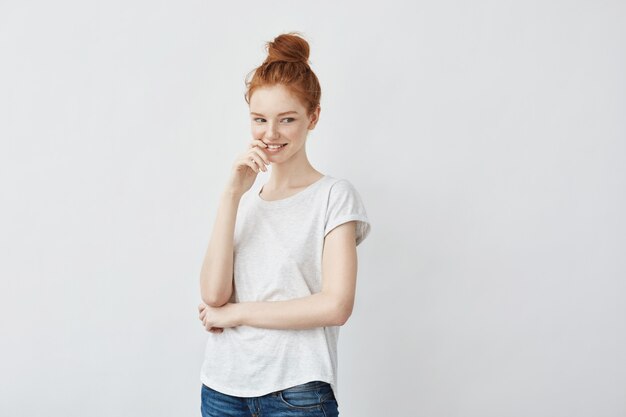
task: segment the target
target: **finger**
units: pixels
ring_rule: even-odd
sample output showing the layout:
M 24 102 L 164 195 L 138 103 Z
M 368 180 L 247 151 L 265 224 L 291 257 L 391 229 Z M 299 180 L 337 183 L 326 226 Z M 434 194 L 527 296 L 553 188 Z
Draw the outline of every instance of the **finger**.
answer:
M 261 172 L 260 171 L 260 169 L 256 162 L 253 159 L 249 158 L 249 160 L 248 164 L 252 169 L 254 171 L 257 173 Z
M 245 157 L 244 163 L 250 167 L 254 172 L 259 173 L 260 171 L 259 165 L 253 157 L 249 154 L 248 153 Z
M 258 173 L 260 171 L 259 166 L 259 165 L 255 159 L 253 154 L 250 150 L 245 153 L 241 155 L 239 161 L 236 163 L 241 166 L 246 165 L 252 169 L 253 171 Z
M 202 312 L 206 307 L 207 306 L 203 303 L 202 303 L 198 306 L 199 312 Z
M 253 152 L 254 152 L 259 155 L 266 165 L 269 165 L 270 163 L 269 158 L 265 152 L 265 151 L 259 148 L 254 148 L 250 151 Z
M 203 324 L 206 330 L 209 330 L 214 327 L 212 322 L 206 318 L 203 320 Z
M 249 144 L 250 148 L 252 148 L 256 146 L 263 148 L 267 148 L 267 146 L 262 140 L 258 139 L 253 139 Z
M 205 328 L 208 330 L 206 331 L 213 332 L 217 329 L 218 329 L 217 327 L 209 326 Z
M 267 171 L 267 168 L 265 162 L 261 156 L 256 152 L 253 149 L 249 154 L 249 158 L 251 158 L 260 170 Z

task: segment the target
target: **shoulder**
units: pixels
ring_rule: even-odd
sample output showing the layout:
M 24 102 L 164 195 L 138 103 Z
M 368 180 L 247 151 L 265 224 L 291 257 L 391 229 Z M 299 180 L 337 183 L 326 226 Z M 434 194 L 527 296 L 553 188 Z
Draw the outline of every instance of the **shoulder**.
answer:
M 363 201 L 355 186 L 348 179 L 342 178 L 334 178 L 329 182 L 328 195 L 328 200 L 326 214 L 325 236 L 336 227 L 344 223 L 351 221 L 356 221 L 356 239 L 357 247 L 367 236 L 371 228 Z
M 344 178 L 328 177 L 327 190 L 328 188 L 329 193 L 336 195 L 349 194 L 357 192 L 356 187 L 348 179 Z
M 328 189 L 328 202 L 332 204 L 334 202 L 338 202 L 348 200 L 355 200 L 361 203 L 362 201 L 360 194 L 357 189 L 352 182 L 345 178 L 334 178 L 329 182 Z

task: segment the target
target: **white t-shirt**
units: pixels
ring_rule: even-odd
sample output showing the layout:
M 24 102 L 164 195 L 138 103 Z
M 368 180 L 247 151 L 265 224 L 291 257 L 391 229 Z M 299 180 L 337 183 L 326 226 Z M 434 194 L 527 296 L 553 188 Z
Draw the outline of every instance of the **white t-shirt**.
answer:
M 356 220 L 356 246 L 367 237 L 371 228 L 360 195 L 349 181 L 326 175 L 300 192 L 281 200 L 265 201 L 259 194 L 262 187 L 254 186 L 242 196 L 238 210 L 234 236 L 234 302 L 291 300 L 320 292 L 322 287 L 322 254 L 324 238 L 332 229 L 348 221 Z M 338 402 L 337 381 L 337 347 L 340 325 L 307 329 L 271 329 L 248 326 L 226 328 L 219 334 L 209 333 L 201 373 L 201 380 L 203 384 L 225 394 L 242 397 L 256 397 L 314 380 L 324 381 L 330 384 Z

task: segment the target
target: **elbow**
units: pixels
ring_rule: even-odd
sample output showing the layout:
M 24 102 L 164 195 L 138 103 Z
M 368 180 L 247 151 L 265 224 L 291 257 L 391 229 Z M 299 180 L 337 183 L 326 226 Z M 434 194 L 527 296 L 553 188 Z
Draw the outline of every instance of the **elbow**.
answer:
M 348 320 L 351 315 L 352 311 L 352 308 L 337 308 L 334 315 L 334 321 L 333 325 L 338 326 L 343 326 Z
M 204 286 L 201 289 L 201 298 L 204 303 L 209 306 L 214 307 L 220 307 L 228 303 L 232 295 L 232 288 L 228 290 L 220 291 L 209 289 Z
M 334 326 L 343 326 L 348 320 L 352 313 L 354 304 L 354 297 L 349 297 L 337 296 L 332 294 L 328 294 L 328 303 L 327 305 L 329 313 L 328 313 L 327 317 L 329 317 L 331 322 L 329 325 Z
M 202 301 L 207 305 L 213 307 L 220 307 L 224 305 L 228 302 L 228 299 L 223 297 L 206 296 L 202 296 Z

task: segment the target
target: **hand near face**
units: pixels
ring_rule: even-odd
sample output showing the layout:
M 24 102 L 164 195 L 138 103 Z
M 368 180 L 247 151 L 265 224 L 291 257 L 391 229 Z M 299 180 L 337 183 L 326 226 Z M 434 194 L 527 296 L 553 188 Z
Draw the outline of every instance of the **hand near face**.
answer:
M 236 194 L 242 195 L 249 190 L 254 183 L 258 173 L 262 171 L 266 172 L 270 163 L 268 156 L 265 150 L 267 146 L 263 141 L 255 139 L 250 142 L 247 150 L 239 155 L 236 159 L 233 165 L 231 175 L 227 188 Z

